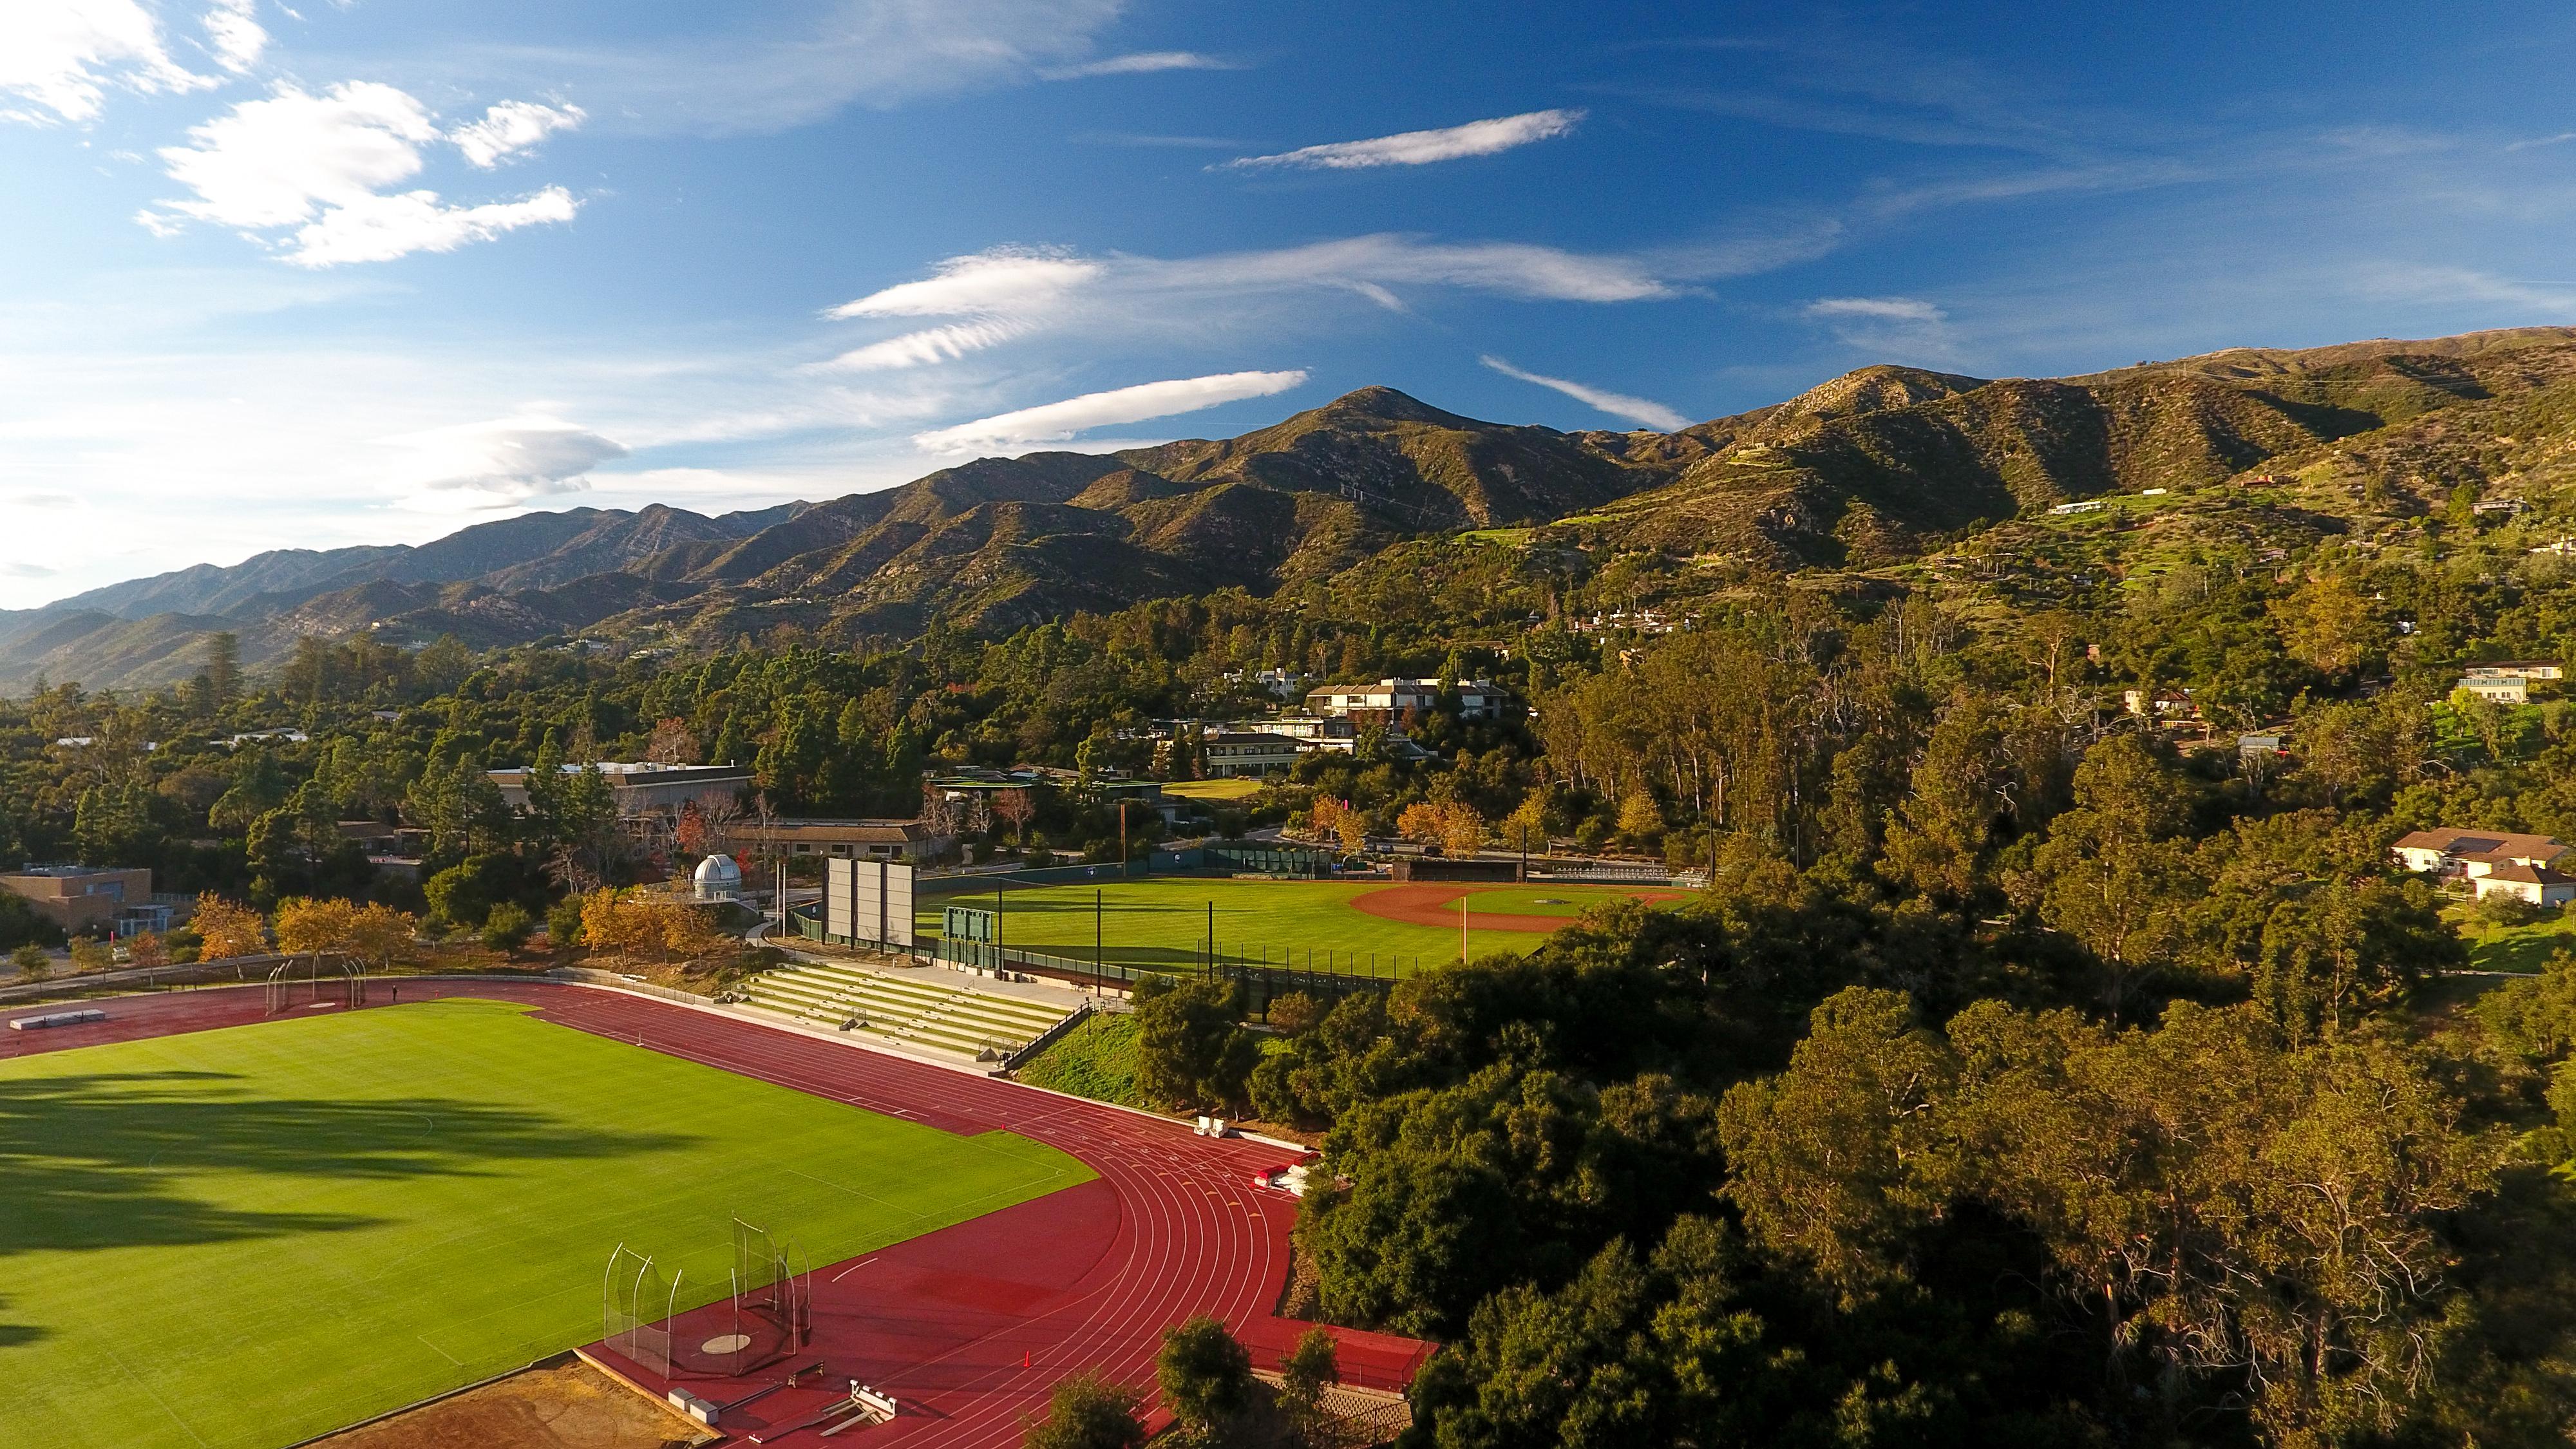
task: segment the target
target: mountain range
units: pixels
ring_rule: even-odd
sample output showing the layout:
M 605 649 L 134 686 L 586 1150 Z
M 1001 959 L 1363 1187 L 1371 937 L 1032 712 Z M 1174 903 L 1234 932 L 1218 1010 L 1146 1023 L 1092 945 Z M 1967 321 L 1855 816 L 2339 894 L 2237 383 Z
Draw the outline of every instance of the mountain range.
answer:
M 883 491 L 713 516 L 662 506 L 537 512 L 473 526 L 424 545 L 269 551 L 229 567 L 203 565 L 93 590 L 32 611 L 0 611 L 0 688 L 19 689 L 40 675 L 100 687 L 158 686 L 196 671 L 209 632 L 234 631 L 251 666 L 281 657 L 305 634 L 424 642 L 447 632 L 484 647 L 582 632 L 709 642 L 791 621 L 833 637 L 910 637 L 935 620 L 991 634 L 1081 610 L 1233 587 L 1263 594 L 1333 577 L 1403 540 L 1469 529 L 1532 525 L 1589 550 L 1732 558 L 1778 570 L 1879 568 L 1917 557 L 1971 531 L 2107 492 L 2214 487 L 2289 467 L 2368 472 L 2404 492 L 2508 482 L 2576 447 L 2576 328 L 2529 328 L 2420 341 L 2370 341 L 2297 351 L 2243 348 L 2071 378 L 1991 380 L 1895 365 L 1861 368 L 1776 405 L 1670 432 L 1577 432 L 1477 421 L 1374 386 L 1235 439 L 1183 441 L 1103 455 L 1058 452 L 980 459 Z

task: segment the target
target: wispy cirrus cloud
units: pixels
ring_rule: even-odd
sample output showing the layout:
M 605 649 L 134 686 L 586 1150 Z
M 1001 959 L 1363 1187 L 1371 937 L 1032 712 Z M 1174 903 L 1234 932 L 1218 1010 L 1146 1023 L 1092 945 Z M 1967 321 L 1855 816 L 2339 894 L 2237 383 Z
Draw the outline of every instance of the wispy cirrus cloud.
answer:
M 1955 366 L 1961 362 L 1961 350 L 1945 309 L 1931 301 L 1903 296 L 1847 296 L 1815 299 L 1802 309 L 1803 316 L 1827 327 L 1842 344 L 1874 354 L 1882 360 Z
M 404 91 L 376 82 L 347 82 L 314 94 L 282 81 L 263 99 L 248 101 L 188 131 L 191 145 L 160 150 L 169 175 L 194 195 L 160 202 L 136 219 L 163 235 L 191 220 L 229 226 L 267 241 L 290 263 L 315 268 L 396 258 L 420 251 L 446 251 L 526 226 L 571 220 L 578 206 L 568 191 L 553 185 L 518 200 L 464 206 L 447 205 L 431 190 L 386 191 L 422 171 L 424 147 L 448 139 L 468 154 L 497 158 L 534 142 L 516 138 L 535 123 L 500 106 L 454 136 L 442 136 L 426 106 Z M 579 115 L 548 110 L 554 129 L 575 122 Z
M 1861 318 L 1882 321 L 1935 322 L 1945 319 L 1943 310 L 1935 304 L 1923 300 L 1903 297 L 1834 297 L 1814 300 L 1804 309 L 1807 316 L 1818 318 Z
M 1146 74 L 1186 70 L 1205 71 L 1234 70 L 1243 68 L 1240 63 L 1223 58 L 1190 51 L 1158 51 L 1123 54 L 1077 64 L 1044 68 L 1038 72 L 1043 79 L 1056 80 Z
M 800 4 L 678 7 L 674 29 L 651 40 L 489 49 L 473 56 L 480 82 L 529 90 L 560 89 L 585 101 L 602 127 L 624 134 L 740 135 L 772 133 L 815 122 L 852 106 L 891 108 L 918 99 L 1010 85 L 1091 63 L 1100 36 L 1127 14 L 1128 0 L 808 0 Z
M 1309 375 L 1304 370 L 1240 372 L 1154 382 L 1087 394 L 917 434 L 913 442 L 924 452 L 948 454 L 1009 450 L 1041 443 L 1066 441 L 1085 430 L 1194 412 L 1226 403 L 1281 393 L 1303 384 Z
M 1170 259 L 1005 248 L 943 260 L 925 279 L 896 284 L 827 311 L 832 319 L 936 317 L 959 319 L 854 348 L 821 366 L 854 370 L 898 369 L 941 363 L 1043 331 L 1075 325 L 1110 330 L 1173 316 L 1200 317 L 1294 293 L 1343 293 L 1392 311 L 1405 309 L 1397 288 L 1455 289 L 1524 300 L 1618 303 L 1678 296 L 1684 287 L 1639 258 L 1574 252 L 1523 243 L 1445 243 L 1412 236 L 1377 234 L 1292 247 Z
M 1479 357 L 1481 365 L 1506 376 L 1558 392 L 1612 416 L 1626 419 L 1660 431 L 1673 432 L 1690 425 L 1691 420 L 1675 409 L 1652 400 L 1601 389 L 1578 382 L 1525 371 L 1496 356 L 1489 354 Z
M 1439 129 L 1408 132 L 1362 140 L 1319 144 L 1277 154 L 1236 158 L 1211 169 L 1299 169 L 1342 170 L 1421 165 L 1496 154 L 1540 141 L 1570 134 L 1587 113 L 1577 108 L 1542 110 Z

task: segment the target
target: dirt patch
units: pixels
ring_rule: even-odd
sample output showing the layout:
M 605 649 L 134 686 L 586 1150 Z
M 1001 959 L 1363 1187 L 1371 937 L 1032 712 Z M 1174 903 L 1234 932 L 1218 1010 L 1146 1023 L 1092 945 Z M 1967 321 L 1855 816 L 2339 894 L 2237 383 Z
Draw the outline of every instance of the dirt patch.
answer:
M 1350 900 L 1353 908 L 1373 916 L 1409 924 L 1453 928 L 1460 924 L 1456 904 L 1460 898 L 1491 887 L 1473 884 L 1414 884 L 1393 886 L 1359 895 Z M 1552 933 L 1573 923 L 1573 917 L 1478 912 L 1471 907 L 1466 915 L 1469 930 Z M 1679 898 L 1685 891 L 1639 891 L 1639 898 L 1651 900 Z
M 587 1364 L 568 1357 L 371 1424 L 314 1441 L 313 1449 L 592 1449 L 692 1449 L 717 1437 L 670 1412 Z

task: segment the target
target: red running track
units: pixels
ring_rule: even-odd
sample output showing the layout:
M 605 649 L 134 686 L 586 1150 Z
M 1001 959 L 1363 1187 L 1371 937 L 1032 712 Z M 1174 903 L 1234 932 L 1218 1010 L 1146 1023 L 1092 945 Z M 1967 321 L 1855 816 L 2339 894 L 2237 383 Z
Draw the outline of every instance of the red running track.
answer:
M 580 985 L 405 978 L 400 989 L 416 999 L 461 995 L 528 1002 L 548 1021 L 960 1134 L 1005 1129 L 1064 1150 L 1092 1168 L 1097 1180 L 813 1272 L 815 1343 L 790 1361 L 741 1380 L 681 1377 L 679 1385 L 722 1405 L 771 1385 L 788 1366 L 821 1360 L 823 1385 L 862 1381 L 902 1402 L 895 1420 L 822 1439 L 818 1427 L 778 1434 L 841 1395 L 821 1387 L 779 1390 L 725 1416 L 726 1444 L 900 1446 L 904 1449 L 998 1449 L 1019 1443 L 1023 1418 L 1040 1411 L 1057 1380 L 1090 1369 L 1150 1391 L 1152 1358 L 1164 1329 L 1199 1313 L 1224 1320 L 1263 1366 L 1275 1365 L 1307 1325 L 1271 1313 L 1284 1287 L 1294 1199 L 1250 1187 L 1252 1173 L 1284 1164 L 1292 1154 L 1259 1144 L 1196 1138 L 1181 1124 L 684 1005 Z M 104 1023 L 7 1034 L 0 1055 L 16 1055 L 261 1021 L 264 995 L 256 986 L 110 999 Z M 1337 1329 L 1344 1375 L 1352 1383 L 1400 1388 L 1432 1350 L 1418 1341 Z M 584 1351 L 655 1393 L 671 1384 L 596 1343 Z

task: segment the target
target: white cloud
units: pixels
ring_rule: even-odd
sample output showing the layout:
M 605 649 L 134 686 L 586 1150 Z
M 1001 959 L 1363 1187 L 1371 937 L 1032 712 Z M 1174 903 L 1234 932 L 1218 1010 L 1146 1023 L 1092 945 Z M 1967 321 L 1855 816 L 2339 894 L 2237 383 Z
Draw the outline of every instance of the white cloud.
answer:
M 592 430 L 540 412 L 398 436 L 382 440 L 404 455 L 394 474 L 414 491 L 406 506 L 438 511 L 503 507 L 534 497 L 580 491 L 588 486 L 587 475 L 601 463 L 628 456 L 627 446 Z
M 202 20 L 211 52 L 223 68 L 238 75 L 248 73 L 265 51 L 269 38 L 268 32 L 256 21 L 256 0 L 216 0 Z
M 1243 372 L 1155 382 L 1091 394 L 1006 413 L 916 435 L 915 444 L 926 452 L 947 453 L 1003 450 L 1068 439 L 1085 430 L 1191 412 L 1230 402 L 1279 393 L 1303 384 L 1308 376 L 1303 370 L 1271 372 Z
M 1873 355 L 1873 360 L 1945 367 L 1964 367 L 1967 362 L 1943 307 L 1922 299 L 1894 296 L 1886 297 L 1833 297 L 1814 300 L 1802 310 L 1806 318 L 1824 324 L 1844 346 Z
M 1885 321 L 1934 323 L 1945 319 L 1945 313 L 1937 305 L 1917 299 L 1898 297 L 1842 297 L 1819 299 L 1809 304 L 1805 311 L 1808 316 L 1818 318 L 1858 318 Z
M 1060 254 L 1002 247 L 982 253 L 950 258 L 936 265 L 932 278 L 890 286 L 830 310 L 826 315 L 838 319 L 878 316 L 939 316 L 1020 313 L 1051 304 L 1065 294 L 1102 276 L 1105 264 Z
M 192 146 L 161 149 L 170 176 L 196 194 L 165 202 L 137 217 L 146 226 L 165 233 L 183 218 L 228 225 L 250 233 L 292 231 L 282 245 L 286 261 L 310 267 L 388 260 L 418 251 L 445 251 L 527 225 L 570 220 L 578 206 L 569 193 L 554 186 L 517 201 L 462 207 L 448 206 L 426 189 L 386 195 L 382 189 L 415 176 L 424 167 L 423 147 L 443 139 L 426 107 L 399 88 L 373 82 L 348 82 L 314 95 L 282 81 L 266 99 L 242 102 L 225 114 L 189 130 Z
M 136 0 L 8 0 L 0 5 L 0 96 L 14 96 L 43 109 L 0 106 L 0 119 L 38 124 L 93 121 L 99 114 L 110 85 L 143 94 L 184 92 L 214 86 L 217 80 L 188 71 L 170 56 L 155 15 Z
M 1053 80 L 1154 73 L 1181 70 L 1231 70 L 1240 68 L 1237 64 L 1220 58 L 1187 51 L 1163 51 L 1125 54 L 1074 65 L 1049 68 L 1040 72 L 1043 78 Z
M 313 222 L 297 230 L 288 259 L 298 265 L 316 268 L 355 263 L 389 261 L 417 252 L 446 252 L 534 224 L 570 222 L 577 212 L 578 202 L 560 186 L 549 186 L 521 200 L 459 207 L 443 205 L 435 193 L 427 191 L 365 196 L 328 208 Z
M 1679 291 L 1641 260 L 1514 243 L 1447 244 L 1383 233 L 1280 249 L 1171 260 L 1118 255 L 1095 259 L 1059 252 L 1006 248 L 943 260 L 926 279 L 893 285 L 827 311 L 831 319 L 953 317 L 956 323 L 906 332 L 844 353 L 822 367 L 854 370 L 898 369 L 945 362 L 1050 328 L 1081 324 L 1105 330 L 1181 317 L 1205 326 L 1226 310 L 1298 292 L 1343 292 L 1394 312 L 1407 310 L 1395 287 L 1437 285 L 1522 299 L 1606 303 L 1670 297 Z
M 482 119 L 453 128 L 446 134 L 472 166 L 489 170 L 505 159 L 529 150 L 553 132 L 577 127 L 587 115 L 580 107 L 567 104 L 560 107 L 531 102 L 504 101 L 490 107 Z
M 1349 290 L 1407 284 L 1451 286 L 1529 300 L 1620 302 L 1670 297 L 1677 291 L 1639 260 L 1615 255 L 1574 253 L 1550 247 L 1516 243 L 1442 244 L 1400 234 L 1376 234 L 1277 250 L 1235 253 L 1178 261 L 1140 261 L 1129 264 L 1138 286 L 1161 290 L 1329 287 Z
M 76 506 L 76 499 L 68 493 L 50 492 L 28 492 L 14 495 L 10 502 L 17 506 L 34 508 L 67 509 Z
M 1554 390 L 1610 415 L 1630 420 L 1660 431 L 1671 432 L 1689 426 L 1691 420 L 1674 409 L 1651 400 L 1595 388 L 1581 383 L 1523 371 L 1494 355 L 1483 355 L 1479 360 L 1485 367 L 1515 379 Z
M 900 369 L 947 362 L 999 344 L 1031 330 L 1025 321 L 998 318 L 990 320 L 960 323 L 915 331 L 845 352 L 822 366 L 828 368 L 858 371 Z
M 1587 113 L 1580 109 L 1552 109 L 1468 123 L 1448 128 L 1403 133 L 1371 139 L 1315 145 L 1279 154 L 1239 158 L 1222 164 L 1227 168 L 1357 169 L 1401 165 L 1419 165 L 1493 154 L 1570 133 Z
M 2503 149 L 2508 152 L 2516 152 L 2533 148 L 2553 146 L 2576 140 L 2576 131 L 2555 133 L 2550 136 L 2520 140 L 2509 144 Z

